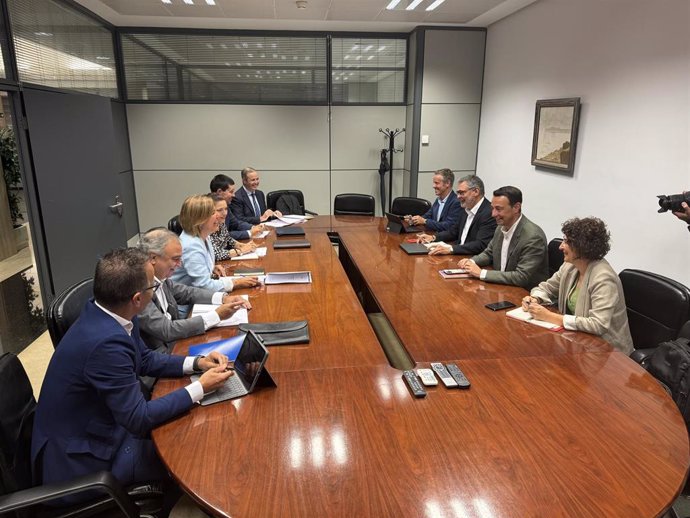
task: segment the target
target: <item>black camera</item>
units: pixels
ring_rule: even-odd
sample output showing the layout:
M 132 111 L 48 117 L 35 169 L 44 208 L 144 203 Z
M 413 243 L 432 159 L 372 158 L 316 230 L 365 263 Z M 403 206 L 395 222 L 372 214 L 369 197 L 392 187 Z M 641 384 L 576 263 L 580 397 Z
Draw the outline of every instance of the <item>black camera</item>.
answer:
M 685 202 L 690 205 L 690 191 L 687 191 L 681 194 L 665 195 L 658 195 L 659 201 L 658 201 L 660 208 L 657 213 L 662 213 L 667 211 L 678 212 L 683 212 L 684 210 L 680 203 Z

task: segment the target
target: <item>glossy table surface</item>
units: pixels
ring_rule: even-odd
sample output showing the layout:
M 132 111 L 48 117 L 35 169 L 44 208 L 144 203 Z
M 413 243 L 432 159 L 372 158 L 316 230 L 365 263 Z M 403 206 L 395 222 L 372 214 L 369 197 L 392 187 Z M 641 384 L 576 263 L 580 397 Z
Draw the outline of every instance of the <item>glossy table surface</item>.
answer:
M 251 322 L 308 318 L 311 330 L 310 345 L 272 347 L 268 366 L 279 387 L 261 390 L 237 400 L 195 409 L 154 431 L 153 436 L 162 458 L 183 488 L 213 515 L 239 517 L 424 517 L 428 518 L 549 517 L 659 517 L 682 488 L 690 459 L 686 427 L 673 402 L 644 370 L 597 338 L 580 333 L 555 333 L 508 319 L 483 308 L 484 303 L 504 298 L 517 302 L 520 290 L 464 280 L 443 281 L 436 259 L 396 255 L 401 237 L 381 234 L 377 225 L 334 227 L 406 348 L 421 367 L 429 360 L 456 360 L 473 384 L 465 391 L 431 387 L 425 399 L 412 398 L 398 371 L 389 366 L 336 257 L 328 243 L 319 217 L 304 225 L 312 249 L 272 251 L 259 262 L 269 271 L 311 269 L 315 282 L 304 292 L 297 286 L 249 290 L 253 306 Z M 233 332 L 227 328 L 177 344 L 177 352 L 184 352 L 189 345 Z M 184 384 L 186 380 L 160 380 L 154 392 L 158 397 Z M 418 333 L 397 313 L 421 311 L 423 300 L 431 301 L 422 315 L 408 315 L 424 333 Z

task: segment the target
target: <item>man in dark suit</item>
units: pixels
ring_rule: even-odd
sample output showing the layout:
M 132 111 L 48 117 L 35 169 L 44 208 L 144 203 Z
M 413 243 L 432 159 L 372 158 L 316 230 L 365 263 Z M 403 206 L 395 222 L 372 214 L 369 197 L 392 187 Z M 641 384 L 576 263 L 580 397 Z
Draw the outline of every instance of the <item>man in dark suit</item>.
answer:
M 406 220 L 412 225 L 417 226 L 422 226 L 431 231 L 444 231 L 448 230 L 457 223 L 460 216 L 461 208 L 459 201 L 452 191 L 452 187 L 454 183 L 454 173 L 449 169 L 442 169 L 435 172 L 433 179 L 433 188 L 437 197 L 432 206 L 424 215 L 406 216 Z
M 264 226 L 259 224 L 255 225 L 237 218 L 230 208 L 235 195 L 235 183 L 233 179 L 224 174 L 218 174 L 210 181 L 210 192 L 221 197 L 226 201 L 228 208 L 225 223 L 228 231 L 231 238 L 238 240 L 248 239 L 264 230 Z
M 87 302 L 80 316 L 61 340 L 52 357 L 44 380 L 35 415 L 31 455 L 35 477 L 46 483 L 58 482 L 101 470 L 110 471 L 124 485 L 150 480 L 166 480 L 167 474 L 156 453 L 149 434 L 152 429 L 188 410 L 208 392 L 221 387 L 234 371 L 228 369 L 228 358 L 214 351 L 207 357 L 186 357 L 156 353 L 148 348 L 140 338 L 137 315 L 148 305 L 158 285 L 154 283 L 154 271 L 147 255 L 137 248 L 109 252 L 97 264 L 94 279 L 94 298 Z M 199 380 L 153 401 L 145 401 L 137 376 L 176 377 L 204 371 Z
M 446 231 L 440 232 L 434 236 L 423 234 L 419 236 L 419 242 L 434 242 L 439 244 L 430 249 L 429 255 L 445 255 L 449 254 L 466 255 L 476 255 L 485 249 L 491 240 L 495 232 L 497 224 L 491 213 L 491 204 L 484 196 L 484 183 L 477 175 L 467 175 L 459 180 L 457 194 L 462 210 L 459 217 L 458 223 Z M 454 242 L 449 244 L 443 242 Z
M 266 203 L 264 193 L 258 189 L 260 180 L 258 172 L 250 166 L 241 170 L 241 175 L 243 187 L 238 190 L 230 206 L 231 210 L 238 219 L 254 225 L 267 221 L 271 217 L 281 217 L 282 213 L 266 208 Z
M 492 204 L 492 214 L 498 225 L 492 240 L 483 252 L 469 259 L 461 259 L 458 267 L 467 269 L 470 274 L 488 282 L 515 285 L 530 289 L 548 278 L 547 242 L 543 230 L 524 216 L 521 211 L 522 193 L 518 188 L 511 186 L 504 186 L 493 192 Z M 481 269 L 487 265 L 492 265 L 493 270 Z
M 145 233 L 140 239 L 139 248 L 148 254 L 154 269 L 154 281 L 161 285 L 139 317 L 140 332 L 145 343 L 150 349 L 169 354 L 177 340 L 204 333 L 208 329 L 218 325 L 220 321 L 229 318 L 238 308 L 248 308 L 252 307 L 244 298 L 223 292 L 216 292 L 175 282 L 168 278 L 181 263 L 182 257 L 182 246 L 176 234 L 164 228 L 155 228 Z M 222 304 L 213 311 L 189 318 L 181 318 L 177 305 L 191 305 L 196 303 L 211 304 Z

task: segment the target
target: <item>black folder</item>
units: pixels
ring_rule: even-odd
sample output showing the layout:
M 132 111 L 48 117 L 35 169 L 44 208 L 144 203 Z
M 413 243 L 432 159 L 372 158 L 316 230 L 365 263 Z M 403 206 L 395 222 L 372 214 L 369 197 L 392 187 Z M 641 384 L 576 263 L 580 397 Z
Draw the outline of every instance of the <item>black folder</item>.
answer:
M 273 242 L 273 248 L 276 249 L 305 248 L 310 248 L 310 242 L 306 240 L 299 240 L 292 239 L 288 240 L 281 240 Z
M 303 227 L 299 226 L 288 226 L 276 228 L 276 236 L 301 236 L 305 235 Z

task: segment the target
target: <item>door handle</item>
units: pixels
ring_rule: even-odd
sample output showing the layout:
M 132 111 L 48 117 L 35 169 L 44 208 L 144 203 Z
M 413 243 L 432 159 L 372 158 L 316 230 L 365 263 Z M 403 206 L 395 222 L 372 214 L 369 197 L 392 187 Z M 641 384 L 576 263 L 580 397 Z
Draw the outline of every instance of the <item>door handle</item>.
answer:
M 120 197 L 116 195 L 115 198 L 115 204 L 109 206 L 110 211 L 116 214 L 120 217 L 122 217 L 123 213 L 123 204 L 120 200 Z

